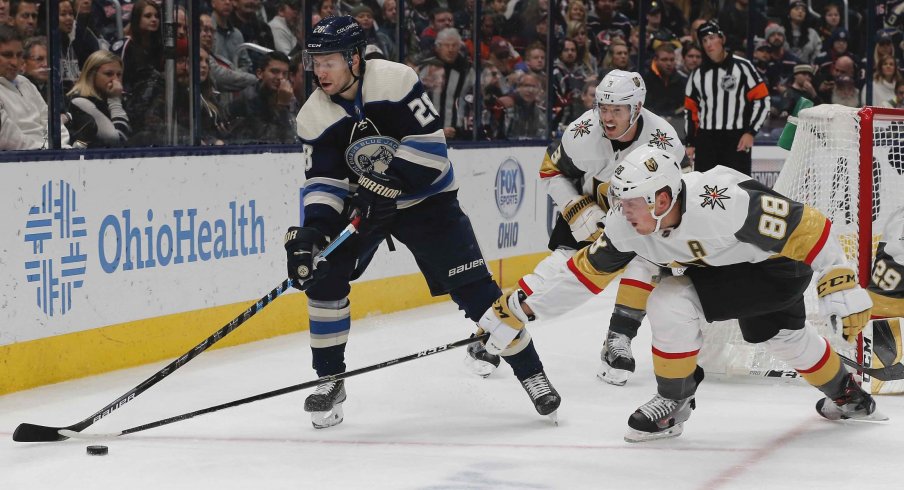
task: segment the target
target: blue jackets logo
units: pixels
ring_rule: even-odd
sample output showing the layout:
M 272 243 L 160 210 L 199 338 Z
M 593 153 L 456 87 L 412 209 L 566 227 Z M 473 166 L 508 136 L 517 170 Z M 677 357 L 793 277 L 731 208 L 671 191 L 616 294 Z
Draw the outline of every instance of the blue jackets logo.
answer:
M 35 285 L 37 306 L 47 315 L 52 317 L 56 314 L 64 315 L 72 309 L 72 290 L 83 287 L 87 259 L 86 248 L 87 233 L 85 216 L 78 214 L 76 193 L 67 182 L 61 180 L 56 183 L 49 181 L 41 187 L 41 203 L 30 207 L 26 223 L 25 242 L 31 245 L 32 260 L 28 260 L 24 263 L 27 282 Z
M 392 159 L 399 146 L 399 142 L 391 137 L 381 136 L 369 136 L 354 141 L 347 149 L 345 154 L 346 162 L 350 169 L 359 175 L 374 170 L 379 173 L 384 173 L 388 168 L 389 163 Z
M 506 219 L 512 219 L 517 213 L 523 200 L 525 189 L 525 180 L 521 165 L 515 158 L 509 157 L 498 168 L 495 181 L 495 195 L 497 207 L 501 215 Z

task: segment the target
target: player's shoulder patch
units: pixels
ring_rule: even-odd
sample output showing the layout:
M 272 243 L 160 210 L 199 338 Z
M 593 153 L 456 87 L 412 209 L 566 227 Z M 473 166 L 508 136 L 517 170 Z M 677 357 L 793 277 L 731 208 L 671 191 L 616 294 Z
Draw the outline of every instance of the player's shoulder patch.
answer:
M 644 123 L 643 130 L 644 134 L 639 137 L 639 140 L 648 145 L 674 154 L 683 158 L 684 149 L 676 130 L 668 121 L 646 109 L 642 109 L 642 115 Z
M 591 136 L 591 132 L 598 132 L 599 121 L 594 111 L 591 109 L 582 114 L 569 124 L 563 135 L 563 140 L 579 140 Z
M 750 177 L 729 168 L 718 166 L 706 172 L 692 172 L 683 176 L 686 187 L 687 208 L 699 209 L 709 215 L 739 212 L 746 212 L 749 200 L 749 194 L 743 189 L 737 185 L 741 182 L 750 180 Z
M 303 140 L 308 141 L 312 141 L 321 137 L 326 130 L 347 116 L 345 110 L 340 106 L 332 102 L 329 97 L 321 90 L 317 89 L 311 95 L 302 107 L 296 117 L 296 124 L 298 136 Z
M 365 103 L 382 101 L 397 102 L 402 100 L 410 94 L 412 90 L 419 81 L 417 74 L 413 69 L 403 64 L 379 59 L 367 60 L 364 79 L 363 98 Z

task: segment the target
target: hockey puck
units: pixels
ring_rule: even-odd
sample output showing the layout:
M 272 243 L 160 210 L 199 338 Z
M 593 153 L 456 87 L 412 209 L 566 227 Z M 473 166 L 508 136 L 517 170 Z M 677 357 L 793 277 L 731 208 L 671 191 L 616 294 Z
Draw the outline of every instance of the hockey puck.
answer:
M 87 455 L 108 455 L 108 447 L 103 445 L 92 445 L 87 447 Z

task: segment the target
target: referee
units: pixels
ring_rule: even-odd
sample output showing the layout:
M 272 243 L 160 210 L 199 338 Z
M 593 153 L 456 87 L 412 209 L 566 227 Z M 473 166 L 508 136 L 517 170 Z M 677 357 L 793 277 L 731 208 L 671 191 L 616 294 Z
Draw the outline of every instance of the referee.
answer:
M 731 54 L 724 49 L 725 37 L 716 21 L 710 20 L 698 27 L 697 34 L 705 53 L 702 65 L 690 74 L 686 87 L 685 107 L 687 136 L 686 151 L 696 170 L 702 172 L 719 165 L 730 167 L 747 175 L 751 174 L 751 150 L 756 134 L 766 120 L 770 106 L 768 90 L 760 75 L 749 60 Z

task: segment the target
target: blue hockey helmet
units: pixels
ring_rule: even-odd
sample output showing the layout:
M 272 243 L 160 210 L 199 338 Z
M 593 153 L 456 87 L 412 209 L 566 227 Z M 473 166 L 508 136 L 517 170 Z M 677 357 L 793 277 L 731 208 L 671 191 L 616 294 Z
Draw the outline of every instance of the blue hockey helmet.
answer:
M 305 68 L 309 71 L 313 71 L 313 55 L 319 54 L 342 53 L 350 69 L 353 61 L 353 54 L 358 53 L 361 59 L 363 69 L 363 51 L 366 45 L 366 38 L 363 30 L 352 16 L 336 16 L 323 18 L 314 26 L 312 31 L 307 37 L 303 58 Z

